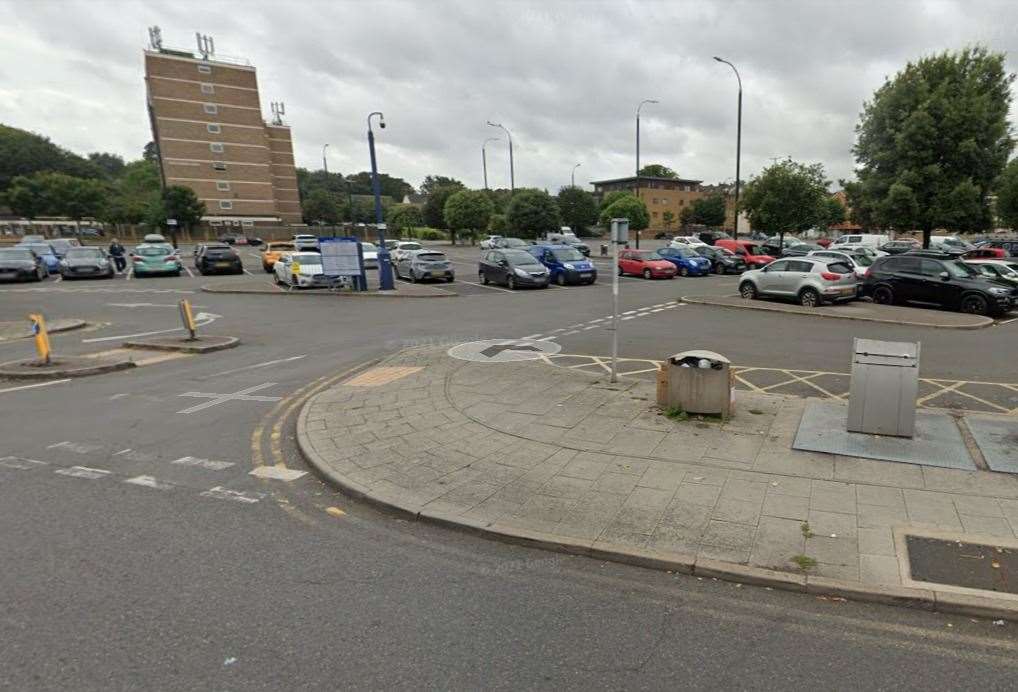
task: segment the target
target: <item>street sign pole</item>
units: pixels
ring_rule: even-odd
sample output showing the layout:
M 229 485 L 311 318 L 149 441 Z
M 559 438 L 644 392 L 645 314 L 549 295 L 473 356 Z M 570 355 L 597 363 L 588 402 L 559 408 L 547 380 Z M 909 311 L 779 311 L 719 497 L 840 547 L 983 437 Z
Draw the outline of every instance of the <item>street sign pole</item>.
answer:
M 612 255 L 612 338 L 610 383 L 617 383 L 618 334 L 619 326 L 619 279 L 618 264 L 619 244 L 628 241 L 629 220 L 625 218 L 611 219 L 611 242 L 613 250 Z

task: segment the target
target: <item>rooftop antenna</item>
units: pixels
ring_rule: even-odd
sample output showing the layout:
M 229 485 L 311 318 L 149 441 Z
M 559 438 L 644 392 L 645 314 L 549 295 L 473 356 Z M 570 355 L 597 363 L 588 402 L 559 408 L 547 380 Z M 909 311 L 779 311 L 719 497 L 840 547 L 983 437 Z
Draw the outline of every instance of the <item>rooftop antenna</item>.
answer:
M 282 116 L 285 115 L 285 104 L 282 102 L 271 102 L 271 110 L 273 114 L 273 125 L 283 125 L 283 120 Z
M 159 26 L 151 26 L 148 30 L 150 41 L 150 46 L 152 50 L 158 51 L 162 51 L 162 43 L 161 30 Z
M 208 60 L 215 54 L 213 37 L 196 32 L 196 38 L 198 50 L 204 60 Z

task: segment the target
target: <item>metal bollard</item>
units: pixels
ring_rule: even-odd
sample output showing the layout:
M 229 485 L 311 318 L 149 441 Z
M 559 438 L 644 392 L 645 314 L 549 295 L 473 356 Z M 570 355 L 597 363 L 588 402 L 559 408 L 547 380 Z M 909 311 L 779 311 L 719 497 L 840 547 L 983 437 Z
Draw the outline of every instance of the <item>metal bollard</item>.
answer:
M 197 339 L 196 334 L 196 325 L 192 314 L 190 302 L 186 299 L 181 299 L 179 305 L 181 318 L 185 329 L 189 334 L 188 340 L 192 341 Z

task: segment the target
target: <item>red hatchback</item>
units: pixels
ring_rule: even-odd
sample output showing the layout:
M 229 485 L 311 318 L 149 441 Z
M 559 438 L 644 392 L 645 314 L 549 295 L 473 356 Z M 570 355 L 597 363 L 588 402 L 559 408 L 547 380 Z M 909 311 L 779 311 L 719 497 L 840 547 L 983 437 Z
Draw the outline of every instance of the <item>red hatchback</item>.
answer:
M 620 253 L 618 263 L 618 271 L 620 276 L 629 275 L 639 275 L 646 279 L 657 278 L 673 278 L 677 270 L 674 263 L 660 258 L 649 251 L 633 250 L 626 250 Z

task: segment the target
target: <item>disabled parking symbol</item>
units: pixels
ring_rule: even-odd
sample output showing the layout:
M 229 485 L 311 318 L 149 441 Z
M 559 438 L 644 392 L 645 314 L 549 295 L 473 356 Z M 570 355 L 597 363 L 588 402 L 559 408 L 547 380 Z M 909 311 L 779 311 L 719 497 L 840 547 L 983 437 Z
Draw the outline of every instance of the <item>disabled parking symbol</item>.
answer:
M 540 359 L 542 356 L 556 354 L 561 350 L 561 346 L 551 341 L 536 341 L 524 339 L 505 339 L 501 340 L 483 340 L 464 343 L 451 348 L 446 352 L 449 356 L 463 360 L 485 363 L 501 363 L 534 360 Z

